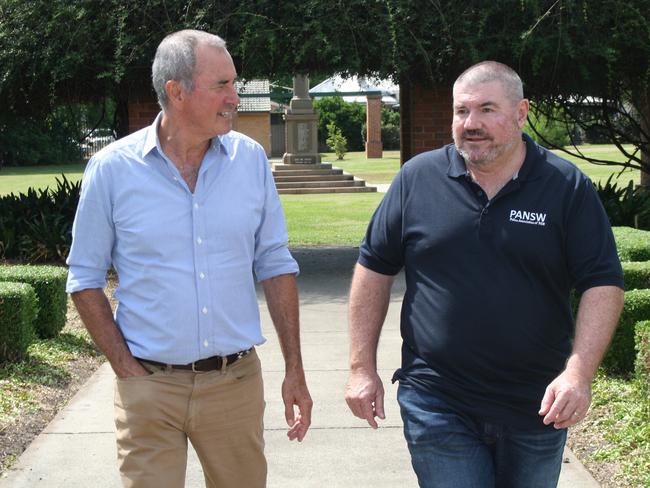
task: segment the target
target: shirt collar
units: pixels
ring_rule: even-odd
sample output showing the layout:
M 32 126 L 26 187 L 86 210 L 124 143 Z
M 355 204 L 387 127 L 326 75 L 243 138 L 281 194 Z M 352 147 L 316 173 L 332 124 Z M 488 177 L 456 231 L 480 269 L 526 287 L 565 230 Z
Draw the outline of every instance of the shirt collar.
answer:
M 154 148 L 162 155 L 162 150 L 158 135 L 158 129 L 162 116 L 162 111 L 158 113 L 158 114 L 151 125 L 147 129 L 143 147 L 143 158 L 149 154 Z M 211 141 L 211 149 L 218 151 L 220 145 L 223 149 L 225 154 L 228 155 L 231 153 L 231 149 L 232 141 L 225 135 L 213 137 Z
M 536 163 L 540 156 L 541 148 L 526 134 L 522 132 L 522 138 L 526 144 L 526 154 L 525 159 L 515 178 L 521 181 L 530 180 L 536 178 L 536 172 L 533 170 L 538 166 Z M 468 172 L 465 161 L 456 148 L 455 144 L 447 145 L 450 162 L 447 173 L 449 177 L 458 178 L 467 176 Z

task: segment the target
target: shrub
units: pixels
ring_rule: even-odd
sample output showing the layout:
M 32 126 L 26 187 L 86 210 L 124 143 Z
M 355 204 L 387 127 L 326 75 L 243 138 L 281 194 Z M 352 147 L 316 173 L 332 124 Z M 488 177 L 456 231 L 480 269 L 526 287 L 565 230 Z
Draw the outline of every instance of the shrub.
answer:
M 32 263 L 39 262 L 64 261 L 69 251 L 72 239 L 71 234 L 74 217 L 79 198 L 81 182 L 70 183 L 63 174 L 60 179 L 56 178 L 57 186 L 53 191 L 47 188 L 36 191 L 31 188 L 25 193 L 7 195 L 0 197 L 0 258 L 21 260 Z
M 641 384 L 642 389 L 647 393 L 650 394 L 650 320 L 645 320 L 647 321 L 638 322 L 635 326 L 636 360 L 635 365 L 635 373 Z
M 25 283 L 5 282 L 0 282 L 0 363 L 18 361 L 24 357 L 28 347 L 34 341 L 34 332 L 33 325 L 38 313 L 38 300 L 33 287 Z
M 67 111 L 60 109 L 44 116 L 18 116 L 5 111 L 0 114 L 0 161 L 9 166 L 56 164 L 76 162 L 82 162 L 82 152 L 78 142 L 79 133 Z
M 343 135 L 340 129 L 332 123 L 327 126 L 328 136 L 326 141 L 328 145 L 333 149 L 337 157 L 337 160 L 343 160 L 345 155 L 347 151 L 347 140 Z
M 650 261 L 650 231 L 645 231 L 628 227 L 613 227 L 613 231 L 617 246 L 619 257 L 621 261 Z
M 595 186 L 596 190 L 608 216 L 611 226 L 625 226 L 634 227 L 642 229 L 650 229 L 650 191 L 643 187 L 636 187 L 631 179 L 626 187 L 618 187 L 617 183 L 612 183 L 613 173 L 606 181 L 604 185 L 600 182 Z
M 533 106 L 528 114 L 528 118 L 524 130 L 534 141 L 543 146 L 548 146 L 563 147 L 569 145 L 571 141 L 569 134 L 575 129 L 575 125 L 570 122 L 568 126 L 564 121 L 566 117 L 558 106 L 549 110 L 546 106 L 541 110 L 537 107 Z
M 650 261 L 644 262 L 623 262 L 622 266 L 624 274 L 625 290 L 641 289 L 646 289 L 650 288 Z
M 56 336 L 66 324 L 67 298 L 65 287 L 67 272 L 65 268 L 53 266 L 41 266 L 19 265 L 17 266 L 0 266 L 0 281 L 5 281 L 26 283 L 32 286 L 39 300 L 39 313 L 34 326 L 36 334 L 43 339 Z
M 625 374 L 632 373 L 634 369 L 635 355 L 635 327 L 636 323 L 650 318 L 650 289 L 634 290 L 625 292 L 625 303 L 619 324 L 615 332 L 611 345 L 603 360 L 602 366 L 607 371 L 611 373 L 621 373 Z
M 334 96 L 332 97 L 325 97 L 314 101 L 314 108 L 318 115 L 318 134 L 319 144 L 326 143 L 327 134 L 328 134 L 327 126 L 332 123 L 338 127 L 347 141 L 349 151 L 361 151 L 365 149 L 362 134 L 362 127 L 366 120 L 366 109 L 364 104 L 345 102 L 341 96 Z

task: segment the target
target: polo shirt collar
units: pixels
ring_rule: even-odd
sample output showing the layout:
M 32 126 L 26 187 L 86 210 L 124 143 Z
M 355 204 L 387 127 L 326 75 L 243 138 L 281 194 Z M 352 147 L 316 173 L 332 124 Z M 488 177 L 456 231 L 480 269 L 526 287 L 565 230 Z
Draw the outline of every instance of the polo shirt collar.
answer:
M 526 155 L 523 163 L 515 179 L 522 181 L 535 179 L 538 175 L 536 170 L 541 153 L 541 148 L 526 134 L 522 132 L 522 138 L 526 144 Z M 447 173 L 448 177 L 457 178 L 468 176 L 468 172 L 465 161 L 456 148 L 455 144 L 450 144 L 448 147 L 449 158 L 450 162 Z

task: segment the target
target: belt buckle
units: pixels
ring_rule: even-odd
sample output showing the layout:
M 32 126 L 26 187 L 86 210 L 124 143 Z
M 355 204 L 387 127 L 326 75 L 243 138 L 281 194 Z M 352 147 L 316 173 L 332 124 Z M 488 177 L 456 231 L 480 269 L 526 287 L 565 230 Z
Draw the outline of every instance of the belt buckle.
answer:
M 192 362 L 191 364 L 191 368 L 192 372 L 197 373 L 201 372 L 198 370 L 196 370 L 195 366 L 196 362 Z

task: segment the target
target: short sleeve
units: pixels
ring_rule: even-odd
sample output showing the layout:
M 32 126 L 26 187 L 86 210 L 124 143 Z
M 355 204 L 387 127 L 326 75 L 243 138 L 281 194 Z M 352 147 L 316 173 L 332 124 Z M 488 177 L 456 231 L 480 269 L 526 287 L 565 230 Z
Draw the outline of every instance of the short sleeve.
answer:
M 588 178 L 584 177 L 576 190 L 576 196 L 569 211 L 567 226 L 567 251 L 568 267 L 574 288 L 580 293 L 592 287 L 609 285 L 623 288 L 623 275 L 620 262 L 617 253 L 615 240 L 607 216 L 593 184 Z
M 387 275 L 396 275 L 404 265 L 402 216 L 403 212 L 403 171 L 399 171 L 389 189 L 372 217 L 367 229 L 366 234 L 360 246 L 359 264 L 373 271 Z

